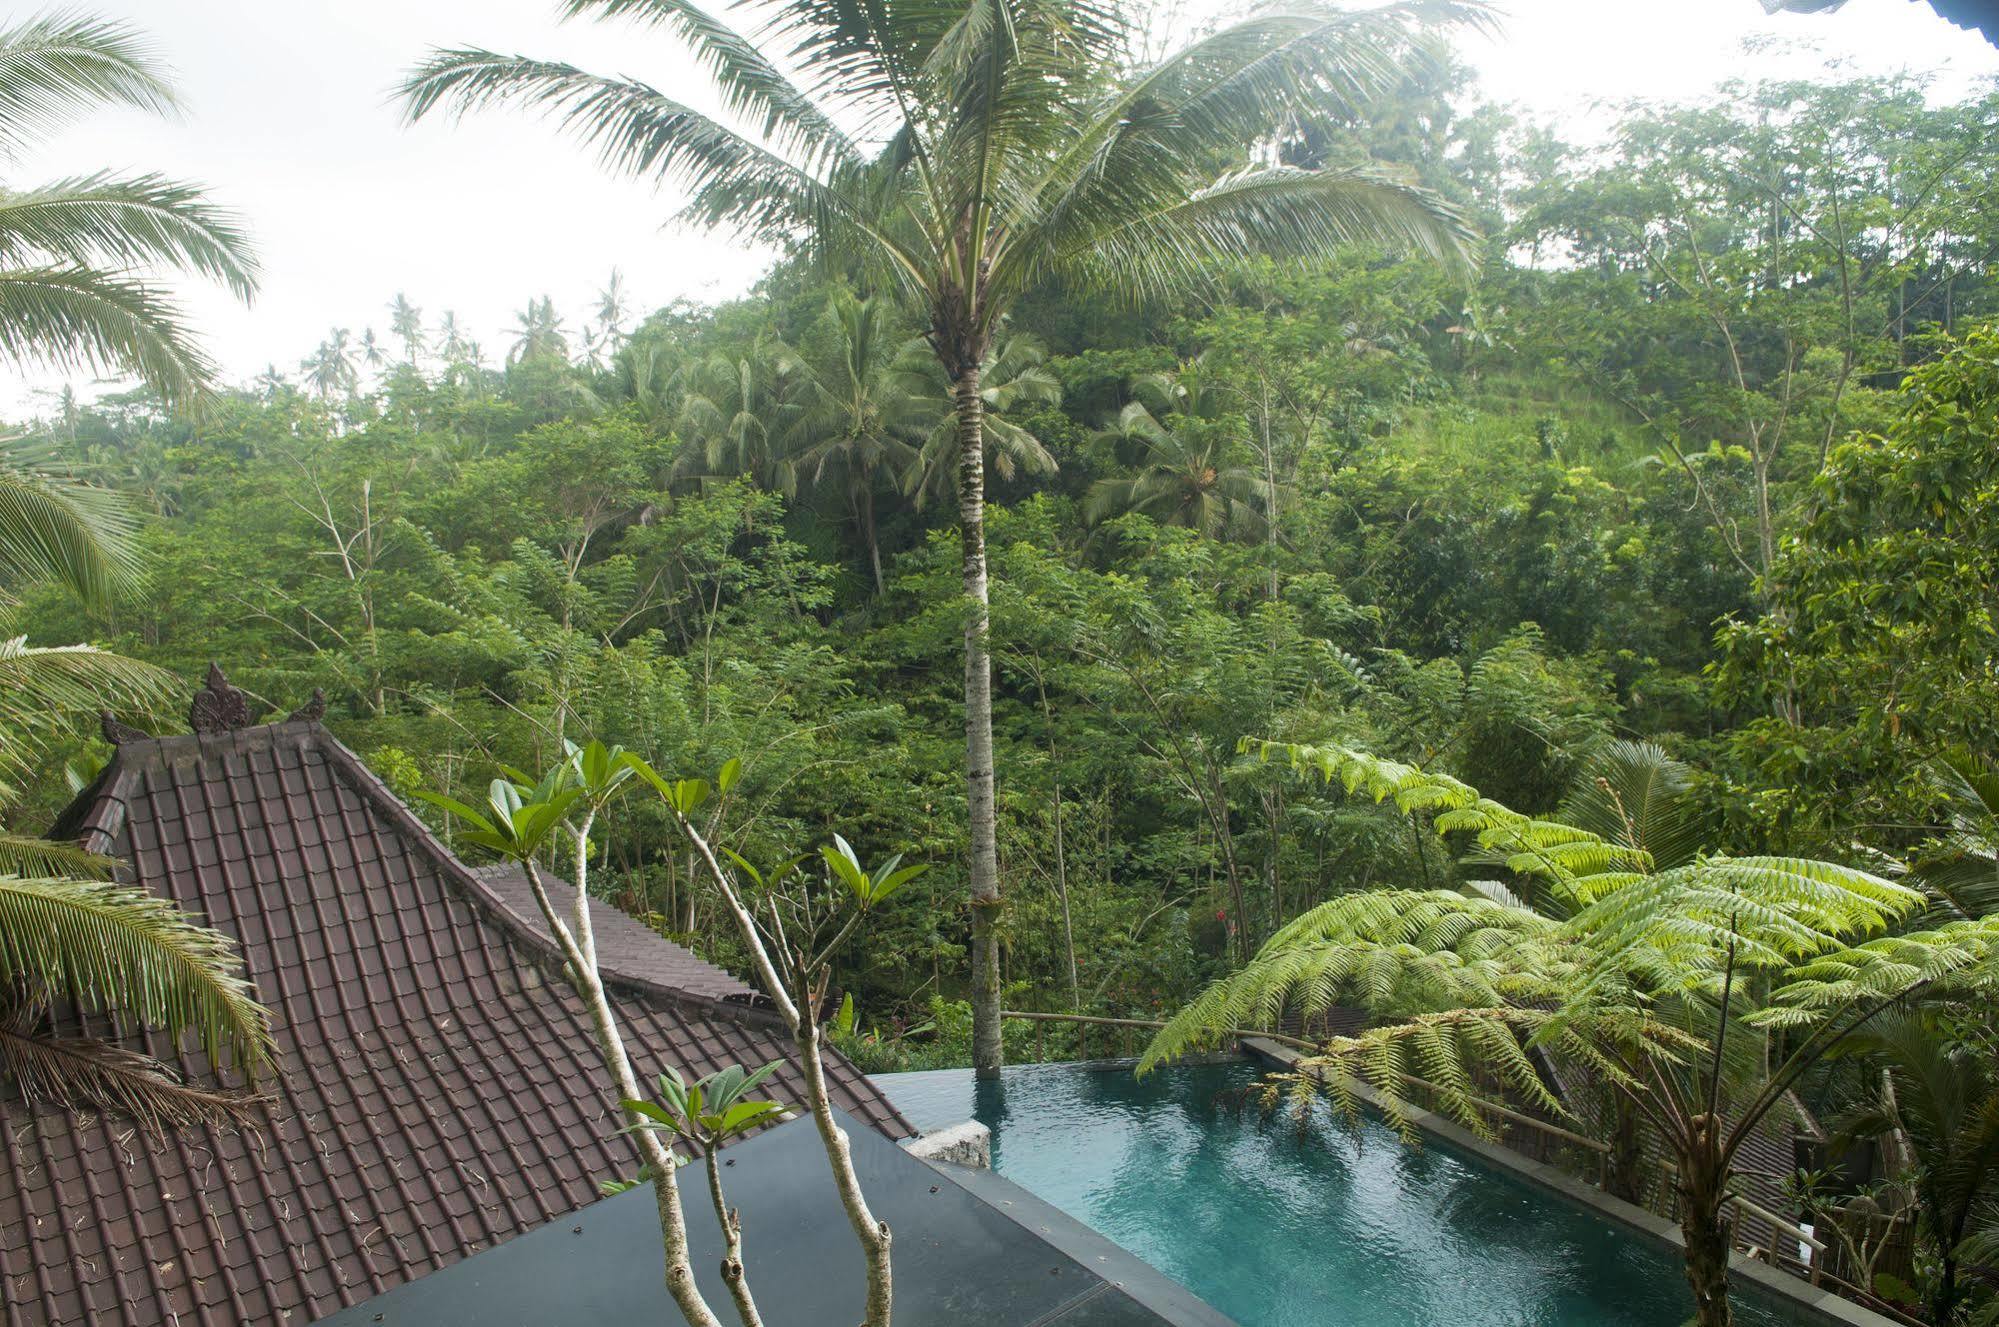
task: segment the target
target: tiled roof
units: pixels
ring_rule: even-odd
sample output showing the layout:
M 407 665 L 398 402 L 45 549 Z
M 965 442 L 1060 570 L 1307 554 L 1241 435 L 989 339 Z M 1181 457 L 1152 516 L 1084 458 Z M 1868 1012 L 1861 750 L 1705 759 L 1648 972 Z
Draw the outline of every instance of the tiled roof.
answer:
M 658 934 L 616 906 L 593 897 L 591 915 L 600 971 L 611 977 L 642 981 L 714 999 L 748 1003 L 765 1001 L 750 986 L 676 944 L 664 942 Z M 545 939 L 549 934 L 525 873 L 517 864 L 502 863 L 474 868 L 474 872 L 515 919 Z M 544 883 L 561 917 L 567 918 L 574 906 L 575 890 L 565 881 L 544 876 Z
M 637 1162 L 617 1123 L 580 1004 L 556 976 L 556 958 L 540 929 L 519 917 L 509 888 L 462 866 L 352 754 L 311 720 L 162 739 L 123 738 L 102 778 L 63 816 L 58 831 L 128 860 L 130 876 L 237 938 L 262 999 L 272 1009 L 280 1055 L 270 1125 L 250 1134 L 207 1128 L 151 1137 L 120 1118 L 71 1114 L 0 1097 L 0 1292 L 7 1327 L 52 1324 L 306 1324 L 594 1201 L 600 1179 L 631 1174 Z M 642 1075 L 669 1064 L 690 1072 L 783 1059 L 790 1045 L 770 1015 L 733 1000 L 742 985 L 632 923 L 604 914 L 619 1021 Z M 828 1068 L 840 1106 L 894 1138 L 912 1130 L 853 1066 L 833 1056 Z M 803 1101 L 798 1073 L 787 1064 L 770 1086 L 779 1100 Z

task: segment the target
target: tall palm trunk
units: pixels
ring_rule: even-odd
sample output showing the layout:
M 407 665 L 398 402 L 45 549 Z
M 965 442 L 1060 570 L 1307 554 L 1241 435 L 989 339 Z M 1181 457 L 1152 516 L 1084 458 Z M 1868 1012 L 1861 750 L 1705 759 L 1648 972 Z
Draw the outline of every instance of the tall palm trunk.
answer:
M 990 658 L 988 652 L 989 598 L 984 528 L 983 404 L 977 356 L 960 370 L 953 385 L 959 444 L 959 495 L 964 593 L 968 601 L 965 628 L 965 708 L 969 837 L 969 888 L 972 910 L 972 951 L 973 1059 L 977 1077 L 996 1077 L 1002 1062 L 996 922 L 1001 897 L 997 863 Z
M 859 498 L 859 515 L 865 541 L 867 545 L 877 598 L 885 594 L 885 584 L 881 562 L 876 524 L 873 488 L 874 476 L 870 470 Z

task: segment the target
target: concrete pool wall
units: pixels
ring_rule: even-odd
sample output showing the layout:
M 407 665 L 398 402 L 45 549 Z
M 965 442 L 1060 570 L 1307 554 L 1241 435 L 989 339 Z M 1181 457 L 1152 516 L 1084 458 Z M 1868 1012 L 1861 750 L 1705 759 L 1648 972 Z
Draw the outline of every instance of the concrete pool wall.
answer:
M 1617 1198 L 1560 1169 L 1481 1139 L 1449 1119 L 1411 1104 L 1403 1105 L 1402 1114 L 1420 1131 L 1489 1166 L 1515 1176 L 1538 1189 L 1584 1207 L 1646 1241 L 1679 1254 L 1685 1249 L 1677 1224 L 1646 1209 Z M 1732 1257 L 1731 1276 L 1739 1284 L 1749 1284 L 1762 1299 L 1777 1304 L 1802 1327 L 1903 1327 L 1895 1320 L 1738 1252 Z M 1265 1064 L 1292 1067 L 1301 1056 L 1296 1050 L 1263 1038 L 1243 1038 L 1243 1051 Z M 1363 1083 L 1354 1083 L 1356 1095 L 1373 1105 L 1373 1092 Z

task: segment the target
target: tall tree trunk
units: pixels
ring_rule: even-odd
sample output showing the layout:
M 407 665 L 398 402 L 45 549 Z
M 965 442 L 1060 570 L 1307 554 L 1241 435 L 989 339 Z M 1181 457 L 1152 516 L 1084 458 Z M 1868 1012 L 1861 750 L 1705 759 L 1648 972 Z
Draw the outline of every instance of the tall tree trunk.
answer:
M 1000 902 L 992 738 L 991 669 L 988 651 L 989 600 L 984 525 L 983 405 L 977 360 L 962 369 L 954 384 L 959 450 L 959 496 L 964 593 L 968 602 L 965 623 L 965 707 L 969 841 L 969 889 L 972 912 L 972 952 L 973 1058 L 977 1077 L 996 1077 L 1002 1062 L 997 924 Z
M 1613 1196 L 1635 1204 L 1642 1201 L 1641 1186 L 1643 1155 L 1639 1116 L 1628 1095 L 1620 1091 L 1614 1093 L 1614 1126 L 1609 1140 L 1610 1148 L 1605 1160 L 1604 1189 Z
M 1719 1135 L 1725 1123 L 1711 1114 L 1696 1118 L 1689 1153 L 1680 1160 L 1681 1227 L 1685 1246 L 1685 1274 L 1695 1300 L 1695 1327 L 1734 1327 L 1729 1298 L 1729 1273 L 1733 1220 L 1724 1215 L 1727 1173 L 1719 1158 Z
M 882 597 L 885 592 L 885 584 L 882 570 L 876 526 L 872 483 L 874 477 L 870 474 L 860 499 L 861 522 L 869 554 L 877 597 Z

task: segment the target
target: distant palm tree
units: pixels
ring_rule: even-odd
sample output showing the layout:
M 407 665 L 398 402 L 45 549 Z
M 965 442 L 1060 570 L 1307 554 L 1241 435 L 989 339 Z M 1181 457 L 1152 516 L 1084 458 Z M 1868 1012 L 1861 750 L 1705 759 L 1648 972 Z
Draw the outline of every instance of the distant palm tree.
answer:
M 538 300 L 532 300 L 524 311 L 516 314 L 516 340 L 507 357 L 507 363 L 513 364 L 544 357 L 567 357 L 568 347 L 563 323 L 553 306 L 552 297 L 545 296 Z
M 1136 397 L 1097 438 L 1137 472 L 1131 476 L 1100 479 L 1090 490 L 1084 504 L 1085 519 L 1092 524 L 1126 513 L 1144 513 L 1162 524 L 1192 529 L 1211 537 L 1253 538 L 1262 535 L 1273 489 L 1265 476 L 1255 467 L 1233 457 L 1242 438 L 1241 422 L 1224 413 L 1217 398 L 1203 388 L 1196 365 L 1174 373 L 1150 375 L 1133 384 Z
M 257 262 L 235 217 L 210 205 L 198 187 L 154 174 L 123 176 L 99 172 L 26 188 L 0 188 L 0 357 L 17 366 L 39 362 L 66 369 L 135 373 L 171 405 L 206 391 L 215 371 L 151 269 L 185 272 L 214 281 L 247 303 L 256 288 Z M 0 157 L 14 160 L 84 113 L 101 106 L 122 106 L 164 116 L 178 106 L 162 67 L 130 26 L 82 14 L 56 12 L 0 30 Z
M 411 303 L 403 293 L 399 291 L 389 307 L 391 313 L 390 330 L 403 344 L 407 363 L 414 367 L 426 346 L 421 309 Z
M 1913 876 L 1936 900 L 1940 914 L 1975 918 L 1999 913 L 1999 770 L 1991 761 L 1959 753 L 1947 754 L 1931 762 L 1926 770 L 1947 821 L 1941 832 L 1916 856 Z
M 607 353 L 616 354 L 626 340 L 624 324 L 629 315 L 627 296 L 622 275 L 619 269 L 613 267 L 606 286 L 599 294 L 596 317 Z
M 677 341 L 662 334 L 628 337 L 614 355 L 613 366 L 618 376 L 618 391 L 622 397 L 635 405 L 650 426 L 662 432 L 674 427 L 681 408 L 688 364 L 687 353 Z M 687 475 L 708 472 L 690 459 Z M 691 441 L 691 435 L 683 435 L 683 441 Z
M 579 334 L 578 364 L 593 373 L 602 371 L 606 364 L 605 356 L 606 340 L 595 328 L 586 325 Z
M 357 387 L 359 379 L 349 330 L 336 327 L 313 354 L 301 363 L 307 385 L 325 401 L 330 401 L 336 393 L 347 396 Z
M 779 446 L 798 475 L 818 487 L 831 481 L 841 491 L 866 548 L 877 594 L 885 589 L 874 510 L 877 487 L 893 483 L 919 460 L 921 442 L 932 432 L 947 403 L 932 383 L 934 360 L 922 342 L 897 325 L 892 307 L 884 300 L 861 300 L 842 292 L 829 305 L 824 336 L 813 338 L 814 349 L 805 353 L 785 352 L 789 369 Z
M 959 422 L 959 502 L 963 590 L 974 1069 L 990 1077 L 1000 1068 L 998 872 L 984 518 L 985 408 L 980 374 L 1006 314 L 1024 293 L 1056 283 L 1134 303 L 1203 281 L 1232 260 L 1249 256 L 1316 257 L 1355 243 L 1380 243 L 1469 257 L 1473 235 L 1464 217 L 1432 194 L 1367 164 L 1308 170 L 1260 163 L 1250 149 L 1298 122 L 1354 117 L 1434 51 L 1420 39 L 1430 23 L 1483 19 L 1484 7 L 1455 0 L 1408 0 L 1360 12 L 1308 4 L 1272 7 L 1210 31 L 1175 53 L 1132 69 L 1128 57 L 1141 35 L 1103 0 L 996 0 L 972 6 L 764 0 L 754 36 L 745 36 L 691 0 L 568 0 L 567 14 L 621 17 L 670 32 L 712 76 L 742 132 L 642 82 L 592 74 L 567 64 L 476 49 L 437 51 L 403 83 L 408 118 L 512 103 L 550 114 L 618 171 L 677 183 L 689 199 L 682 218 L 821 253 L 915 304 L 952 389 Z M 765 53 L 782 47 L 790 70 Z
M 678 392 L 675 428 L 685 445 L 671 472 L 674 483 L 749 474 L 761 487 L 785 493 L 796 492 L 796 477 L 790 460 L 777 445 L 773 425 L 779 405 L 779 379 L 792 362 L 788 352 L 759 337 L 744 354 L 733 356 L 717 353 L 677 368 L 677 381 L 666 376 L 671 357 L 628 354 L 636 385 L 659 400 Z
M 442 316 L 439 328 L 439 353 L 448 365 L 467 361 L 470 345 L 459 327 L 455 312 L 448 310 Z
M 984 410 L 985 453 L 987 464 L 1004 481 L 1020 473 L 1049 476 L 1059 469 L 1056 459 L 1032 433 L 1007 418 L 1008 414 L 1027 405 L 1060 403 L 1061 382 L 1045 367 L 1046 349 L 1031 336 L 1018 335 L 996 342 L 980 369 L 980 387 Z M 937 426 L 924 444 L 920 457 L 905 473 L 904 490 L 922 508 L 931 498 L 946 498 L 955 491 L 959 459 L 956 415 L 946 398 Z
M 364 329 L 358 352 L 360 360 L 368 369 L 378 372 L 388 363 L 387 356 L 371 326 Z
M 268 402 L 275 401 L 289 386 L 289 381 L 276 367 L 274 363 L 270 363 L 252 382 L 262 400 Z

